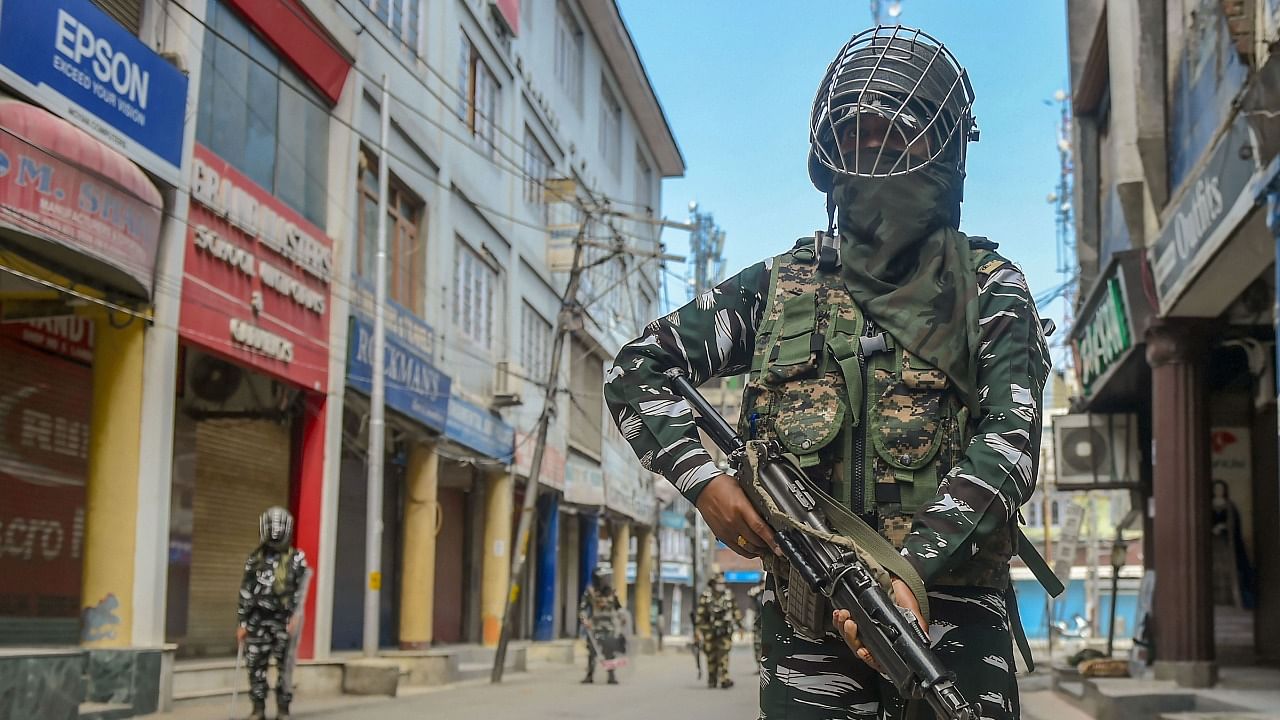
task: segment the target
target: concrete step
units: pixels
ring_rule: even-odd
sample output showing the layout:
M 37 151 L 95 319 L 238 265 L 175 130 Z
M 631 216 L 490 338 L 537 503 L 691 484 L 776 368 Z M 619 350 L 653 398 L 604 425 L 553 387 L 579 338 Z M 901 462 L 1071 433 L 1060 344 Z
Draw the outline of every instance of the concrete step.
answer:
M 197 702 L 211 698 L 228 697 L 236 691 L 245 696 L 248 690 L 247 672 L 242 663 L 237 670 L 235 659 L 221 660 L 176 663 L 173 676 L 173 698 L 176 705 L 188 702 Z M 308 661 L 297 664 L 293 676 L 294 691 L 314 695 L 329 695 L 341 693 L 342 683 L 342 661 Z M 268 672 L 268 683 L 274 688 L 276 681 L 276 670 L 273 664 Z
M 1025 720 L 1088 720 L 1091 716 L 1059 694 L 1051 690 L 1039 690 L 1021 694 L 1021 717 Z
M 118 720 L 124 718 L 132 717 L 135 713 L 132 705 L 123 703 L 100 703 L 86 702 L 79 705 L 78 720 Z

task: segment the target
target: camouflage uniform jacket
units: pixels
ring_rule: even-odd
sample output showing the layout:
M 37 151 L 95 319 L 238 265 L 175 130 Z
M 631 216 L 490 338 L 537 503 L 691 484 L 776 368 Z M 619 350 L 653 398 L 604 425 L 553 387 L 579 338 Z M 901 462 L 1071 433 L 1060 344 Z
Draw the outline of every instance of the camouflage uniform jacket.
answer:
M 708 588 L 699 596 L 696 612 L 696 623 L 698 631 L 706 638 L 729 637 L 742 622 L 742 614 L 729 590 L 718 591 Z
M 926 583 L 955 584 L 949 574 L 975 555 L 989 538 L 1000 538 L 1003 580 L 1007 584 L 1010 530 L 1018 509 L 1034 492 L 1041 431 L 1040 397 L 1049 371 L 1047 346 L 1024 275 L 1014 265 L 998 258 L 978 273 L 979 343 L 978 367 L 979 411 L 964 421 L 969 444 L 956 443 L 934 493 L 920 501 L 916 510 L 904 518 L 903 537 L 894 538 Z M 736 376 L 750 370 L 758 355 L 757 334 L 765 323 L 774 266 L 794 255 L 794 251 L 747 268 L 669 315 L 650 323 L 642 336 L 623 347 L 606 375 L 605 395 L 613 419 L 646 468 L 663 475 L 692 502 L 719 471 L 700 441 L 689 405 L 668 387 L 663 371 L 674 366 L 686 371 L 696 386 L 714 377 Z M 865 439 L 868 422 L 850 430 Z
M 308 566 L 304 552 L 293 547 L 282 552 L 263 545 L 249 555 L 246 561 L 243 579 L 239 594 L 238 618 L 241 625 L 248 623 L 251 617 L 264 612 L 274 616 L 291 615 L 303 600 L 300 596 Z
M 598 592 L 594 586 L 589 586 L 582 596 L 579 605 L 579 613 L 580 617 L 591 622 L 593 631 L 599 636 L 611 635 L 617 632 L 618 626 L 618 613 L 622 610 L 617 595 L 612 591 L 605 593 Z

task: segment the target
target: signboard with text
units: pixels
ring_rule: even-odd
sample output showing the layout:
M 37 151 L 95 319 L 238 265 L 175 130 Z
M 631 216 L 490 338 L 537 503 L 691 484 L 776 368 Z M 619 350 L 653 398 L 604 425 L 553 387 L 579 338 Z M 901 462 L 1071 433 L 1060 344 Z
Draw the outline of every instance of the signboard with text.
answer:
M 1086 396 L 1092 392 L 1093 383 L 1111 369 L 1133 346 L 1133 342 L 1127 296 L 1123 274 L 1118 273 L 1107 279 L 1103 297 L 1097 302 L 1092 314 L 1082 319 L 1081 328 L 1073 333 L 1078 337 L 1075 341 L 1078 371 Z
M 515 430 L 498 416 L 489 410 L 476 405 L 454 395 L 449 400 L 445 434 L 448 438 L 489 457 L 509 463 L 512 459 Z
M 449 406 L 451 379 L 432 365 L 429 359 L 394 335 L 386 333 L 384 372 L 385 400 L 388 407 L 437 430 L 444 430 Z M 367 395 L 371 394 L 373 371 L 373 327 L 359 316 L 352 315 L 349 337 L 349 353 L 347 367 L 347 385 Z
M 76 166 L 73 152 L 91 158 L 104 152 L 97 141 L 39 108 L 15 100 L 0 100 L 0 226 L 13 228 L 33 239 L 16 239 L 37 253 L 55 260 L 57 265 L 70 265 L 121 290 L 144 297 L 151 296 L 161 223 L 162 197 L 140 171 L 122 160 L 118 161 L 138 178 L 137 191 L 149 195 L 142 199 L 98 172 Z M 37 134 L 56 151 L 37 146 L 23 135 Z M 96 262 L 84 263 L 84 255 Z
M 0 0 L 0 78 L 175 186 L 179 184 L 188 91 L 188 77 L 88 0 Z
M 196 145 L 192 162 L 191 203 L 181 306 L 180 333 L 184 340 L 312 391 L 325 392 L 328 379 L 330 298 L 334 244 L 325 234 L 204 147 Z

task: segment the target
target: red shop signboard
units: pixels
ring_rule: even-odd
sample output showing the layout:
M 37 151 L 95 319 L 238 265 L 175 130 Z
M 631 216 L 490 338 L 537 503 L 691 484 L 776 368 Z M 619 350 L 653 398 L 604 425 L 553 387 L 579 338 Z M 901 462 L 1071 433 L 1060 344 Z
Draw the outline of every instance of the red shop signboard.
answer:
M 179 334 L 187 341 L 307 389 L 322 392 L 327 389 L 329 313 L 333 260 L 332 239 L 203 146 L 196 145 L 192 165 L 192 200 L 187 241 Z

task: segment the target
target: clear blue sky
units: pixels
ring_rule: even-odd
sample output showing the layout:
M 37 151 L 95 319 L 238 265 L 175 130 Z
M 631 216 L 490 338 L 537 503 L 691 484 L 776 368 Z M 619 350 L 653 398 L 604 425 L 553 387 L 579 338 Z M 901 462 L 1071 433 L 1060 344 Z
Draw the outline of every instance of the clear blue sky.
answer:
M 787 248 L 796 238 L 826 225 L 824 200 L 809 182 L 806 168 L 808 115 L 817 84 L 831 59 L 852 34 L 871 25 L 868 1 L 660 0 L 619 0 L 622 12 L 687 161 L 687 176 L 663 183 L 663 214 L 672 219 L 686 219 L 688 202 L 695 199 L 726 230 L 728 274 Z M 980 142 L 970 147 L 962 230 L 998 241 L 1007 256 L 1023 266 L 1036 295 L 1057 287 L 1054 210 L 1045 200 L 1058 182 L 1057 106 L 1044 103 L 1068 83 L 1064 4 L 1050 1 L 968 0 L 903 0 L 902 24 L 921 28 L 942 40 L 968 69 L 976 96 L 974 111 L 983 134 Z M 663 234 L 674 253 L 686 251 L 685 232 L 667 230 Z M 1040 311 L 1061 323 L 1061 305 L 1056 303 Z M 685 295 L 670 287 L 672 302 L 683 302 Z

